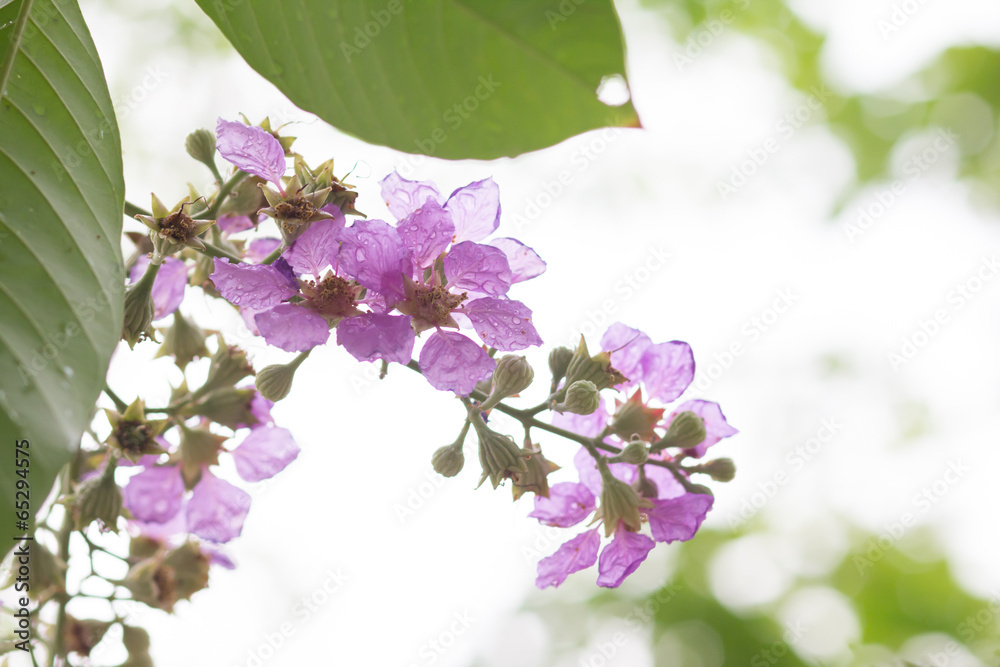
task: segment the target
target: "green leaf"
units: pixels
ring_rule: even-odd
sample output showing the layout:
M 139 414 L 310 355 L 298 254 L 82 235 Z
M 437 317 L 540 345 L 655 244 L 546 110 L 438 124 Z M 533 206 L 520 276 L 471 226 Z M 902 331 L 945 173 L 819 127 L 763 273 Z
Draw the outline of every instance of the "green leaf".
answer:
M 13 505 L 15 498 L 15 439 L 30 442 L 30 500 L 33 513 L 45 498 L 61 466 L 68 461 L 92 416 L 112 352 L 121 336 L 123 272 L 120 244 L 124 190 L 120 141 L 111 102 L 98 56 L 76 1 L 24 0 L 0 7 L 0 49 L 4 49 L 0 78 L 0 387 L 0 457 L 0 538 L 6 551 L 15 533 Z
M 598 100 L 596 91 L 605 77 L 626 74 L 621 29 L 611 0 L 510 2 L 491 0 L 300 0 L 278 3 L 267 0 L 197 0 L 251 66 L 285 93 L 294 103 L 348 133 L 372 143 L 383 144 L 402 151 L 451 158 L 492 158 L 515 155 L 551 145 L 579 133 L 604 126 L 639 126 L 632 103 L 612 108 Z

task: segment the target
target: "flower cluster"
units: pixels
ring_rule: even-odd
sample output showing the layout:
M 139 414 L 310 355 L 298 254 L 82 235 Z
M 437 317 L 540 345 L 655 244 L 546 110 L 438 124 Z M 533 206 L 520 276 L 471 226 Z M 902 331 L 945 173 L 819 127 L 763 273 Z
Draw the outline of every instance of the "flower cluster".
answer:
M 486 239 L 498 228 L 500 216 L 499 189 L 491 178 L 471 183 L 444 197 L 432 183 L 405 180 L 394 172 L 381 181 L 383 199 L 397 222 L 359 219 L 348 225 L 343 210 L 329 199 L 335 190 L 311 189 L 306 221 L 301 213 L 304 186 L 298 172 L 311 173 L 305 166 L 286 179 L 278 140 L 266 131 L 220 120 L 218 145 L 221 155 L 242 170 L 280 187 L 278 193 L 265 191 L 273 216 L 287 224 L 293 211 L 298 221 L 293 232 L 287 233 L 280 256 L 271 263 L 232 263 L 216 257 L 211 279 L 221 296 L 240 308 L 246 320 L 270 344 L 290 352 L 303 352 L 328 341 L 330 328 L 337 329 L 337 343 L 358 360 L 409 363 L 418 335 L 428 332 L 419 354 L 419 368 L 434 388 L 468 396 L 478 382 L 489 378 L 496 364 L 484 347 L 505 351 L 520 350 L 542 342 L 531 321 L 531 310 L 507 294 L 513 284 L 539 276 L 546 266 L 533 250 L 512 238 Z M 481 343 L 460 330 L 464 327 L 475 332 Z

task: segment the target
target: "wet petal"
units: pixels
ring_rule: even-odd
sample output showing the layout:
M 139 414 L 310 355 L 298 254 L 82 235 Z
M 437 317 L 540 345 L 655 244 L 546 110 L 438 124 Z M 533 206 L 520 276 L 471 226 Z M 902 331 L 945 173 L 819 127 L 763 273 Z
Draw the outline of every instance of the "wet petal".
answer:
M 627 531 L 620 526 L 613 539 L 602 551 L 598 566 L 599 574 L 597 585 L 604 587 L 618 587 L 627 576 L 636 570 L 646 558 L 650 550 L 655 546 L 655 542 L 646 535 Z
M 284 428 L 263 426 L 252 429 L 250 433 L 232 453 L 237 471 L 241 478 L 250 482 L 255 482 L 270 478 L 280 472 L 298 456 L 300 450 L 293 438 L 291 432 Z
M 427 340 L 420 353 L 419 366 L 424 375 L 434 388 L 445 391 L 452 391 L 460 395 L 467 395 L 473 391 L 477 382 L 489 378 L 494 370 L 496 363 L 481 347 L 461 333 L 453 332 L 437 331 Z
M 280 303 L 299 293 L 298 286 L 274 266 L 261 264 L 254 265 L 244 264 L 231 264 L 224 259 L 214 258 L 215 271 L 209 276 L 222 296 L 235 305 L 248 307 L 257 310 L 267 309 Z
M 181 508 L 185 491 L 184 481 L 177 466 L 150 467 L 130 478 L 124 490 L 124 504 L 137 520 L 145 522 L 164 523 L 177 515 Z
M 415 334 L 411 325 L 411 318 L 407 316 L 398 316 L 372 313 L 348 318 L 342 321 L 337 328 L 337 342 L 359 361 L 375 361 L 381 359 L 391 362 L 405 364 L 410 361 L 415 341 Z
M 201 538 L 215 542 L 226 542 L 240 535 L 244 521 L 251 503 L 250 495 L 228 482 L 218 478 L 205 469 L 201 479 L 195 488 L 186 508 L 187 525 L 189 532 Z
M 428 200 L 440 203 L 441 198 L 440 193 L 431 182 L 410 181 L 399 176 L 398 172 L 394 171 L 381 181 L 381 193 L 389 210 L 397 220 L 402 220 Z
M 401 238 L 395 228 L 381 220 L 357 220 L 352 226 L 342 230 L 339 237 L 342 242 L 339 258 L 340 268 L 343 272 L 352 277 L 361 285 L 386 297 L 387 301 L 394 303 L 404 297 L 403 279 L 404 269 L 408 271 L 409 259 Z
M 530 320 L 532 312 L 519 301 L 486 297 L 466 303 L 462 311 L 472 322 L 475 330 L 486 344 L 502 351 L 516 351 L 535 345 L 541 345 L 542 341 Z
M 296 239 L 291 249 L 283 253 L 283 257 L 297 274 L 310 274 L 319 279 L 326 268 L 336 265 L 340 244 L 338 237 L 345 224 L 342 216 L 339 222 L 335 219 L 325 219 L 314 222 L 303 234 Z
M 455 226 L 455 242 L 470 241 L 481 241 L 498 228 L 501 211 L 498 186 L 491 178 L 471 183 L 453 192 L 444 206 L 452 215 Z
M 271 309 L 258 313 L 254 318 L 256 326 L 267 343 L 289 352 L 299 352 L 311 349 L 326 342 L 329 337 L 329 325 L 325 318 L 301 306 L 293 304 L 281 304 Z
M 538 563 L 536 585 L 540 590 L 550 586 L 558 586 L 565 580 L 568 575 L 591 566 L 596 562 L 598 550 L 600 546 L 600 534 L 595 528 L 580 534 L 565 543 L 551 556 L 544 558 Z
M 413 254 L 416 265 L 421 269 L 428 267 L 451 243 L 455 228 L 450 215 L 435 200 L 429 200 L 404 219 L 398 223 L 396 227 L 404 244 Z
M 219 118 L 216 126 L 217 147 L 222 157 L 234 165 L 240 170 L 279 185 L 286 169 L 284 151 L 280 143 L 273 135 L 259 127 L 245 125 L 239 122 L 232 122 Z
M 479 293 L 494 296 L 502 296 L 509 290 L 513 276 L 504 252 L 498 248 L 471 242 L 464 242 L 453 246 L 443 260 L 444 268 L 449 288 Z
M 505 253 L 513 276 L 512 283 L 529 280 L 542 274 L 546 269 L 546 264 L 532 248 L 513 238 L 504 237 L 491 240 L 488 244 L 500 249 Z

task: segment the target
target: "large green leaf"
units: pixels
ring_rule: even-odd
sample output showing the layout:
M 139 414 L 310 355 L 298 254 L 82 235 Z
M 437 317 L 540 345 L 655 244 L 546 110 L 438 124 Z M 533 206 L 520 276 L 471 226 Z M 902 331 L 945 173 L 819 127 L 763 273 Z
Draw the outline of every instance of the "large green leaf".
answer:
M 119 135 L 101 65 L 76 1 L 24 0 L 0 6 L 0 43 L 4 58 L 0 76 L 0 433 L 4 439 L 0 454 L 0 538 L 5 552 L 14 534 L 14 441 L 24 439 L 30 442 L 31 507 L 36 510 L 88 425 L 104 380 L 111 354 L 121 334 L 123 273 L 120 245 L 124 188 Z
M 497 158 L 546 147 L 576 134 L 603 126 L 638 126 L 638 119 L 630 103 L 611 108 L 597 99 L 597 90 L 604 77 L 625 74 L 623 42 L 619 23 L 611 0 L 551 0 L 527 2 L 499 2 L 492 0 L 298 0 L 283 2 L 268 0 L 196 0 L 249 64 L 302 108 L 316 114 L 338 128 L 371 143 L 384 144 L 403 151 L 452 158 Z

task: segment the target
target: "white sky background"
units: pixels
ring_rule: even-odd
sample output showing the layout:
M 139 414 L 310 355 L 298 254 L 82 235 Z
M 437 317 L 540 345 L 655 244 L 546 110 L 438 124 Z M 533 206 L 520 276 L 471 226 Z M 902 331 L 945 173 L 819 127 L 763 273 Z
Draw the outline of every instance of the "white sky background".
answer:
M 956 151 L 943 151 L 934 166 L 907 187 L 864 234 L 849 242 L 843 229 L 892 182 L 873 186 L 830 222 L 827 213 L 854 171 L 850 153 L 820 123 L 822 110 L 788 138 L 776 129 L 781 118 L 807 101 L 772 70 L 773 57 L 730 28 L 691 64 L 679 70 L 665 24 L 622 2 L 633 98 L 646 130 L 593 132 L 531 155 L 492 163 L 422 160 L 405 176 L 436 181 L 444 192 L 491 174 L 500 186 L 504 213 L 498 235 L 517 236 L 550 263 L 546 275 L 516 288 L 547 344 L 570 343 L 581 327 L 591 333 L 618 319 L 660 340 L 682 339 L 693 345 L 702 389 L 689 395 L 718 400 L 739 434 L 711 452 L 736 459 L 738 480 L 716 487 L 717 503 L 707 523 L 723 530 L 762 484 L 784 471 L 789 477 L 763 511 L 771 532 L 716 568 L 718 595 L 738 608 L 769 603 L 783 593 L 789 573 L 822 569 L 814 543 L 824 537 L 836 552 L 842 531 L 824 518 L 837 515 L 878 533 L 907 513 L 941 529 L 961 581 L 982 594 L 1000 583 L 993 472 L 997 469 L 1000 278 L 995 277 L 961 308 L 948 296 L 1000 249 L 997 211 L 972 207 L 969 187 L 955 180 Z M 242 537 L 229 545 L 237 571 L 213 571 L 211 588 L 178 605 L 176 614 L 145 613 L 157 664 L 243 665 L 288 623 L 293 632 L 263 665 L 462 665 L 485 652 L 488 665 L 550 665 L 546 639 L 531 618 L 510 619 L 533 588 L 536 544 L 547 555 L 559 545 L 529 519 L 530 496 L 511 506 L 509 489 L 479 489 L 475 443 L 467 440 L 467 468 L 453 481 L 433 477 L 430 453 L 456 436 L 462 414 L 458 404 L 406 369 L 395 367 L 381 384 L 342 350 L 332 346 L 316 351 L 299 371 L 293 393 L 273 411 L 279 424 L 292 429 L 303 452 L 292 466 L 257 492 Z M 91 1 L 83 4 L 120 113 L 129 200 L 147 207 L 151 189 L 169 204 L 186 194 L 186 181 L 207 185 L 211 177 L 183 151 L 184 136 L 197 127 L 214 128 L 216 116 L 302 121 L 287 128 L 312 165 L 333 155 L 340 175 L 354 164 L 361 211 L 391 220 L 379 198 L 377 180 L 413 158 L 349 138 L 295 108 L 237 57 L 189 51 L 159 27 L 163 0 L 133 10 Z M 811 23 L 832 31 L 825 63 L 844 89 L 875 90 L 916 71 L 949 44 L 1000 40 L 1000 5 L 983 0 L 925 2 L 897 33 L 884 40 L 875 23 L 893 10 L 890 1 L 803 2 L 794 5 Z M 119 351 L 111 381 L 128 401 L 141 389 L 151 405 L 167 399 L 168 361 L 151 362 L 142 347 L 134 356 Z M 722 202 L 716 184 L 772 136 L 780 147 L 737 193 Z M 886 357 L 940 308 L 949 319 L 914 359 L 894 372 Z M 623 589 L 636 594 L 656 589 L 667 575 L 670 548 L 661 546 Z M 832 418 L 839 431 L 801 471 L 785 456 Z M 943 477 L 954 460 L 970 467 L 926 512 L 913 496 Z M 350 579 L 314 611 L 303 615 L 297 602 L 320 591 L 331 570 Z M 222 310 L 190 291 L 185 312 L 200 313 L 215 326 L 233 326 Z M 558 595 L 581 599 L 595 588 L 593 570 L 573 575 Z M 793 295 L 793 306 L 757 335 L 749 333 L 783 292 Z M 428 640 L 447 641 L 456 617 L 473 619 L 447 651 L 426 653 Z M 550 458 L 570 468 L 575 447 L 546 437 L 542 442 Z M 620 664 L 653 665 L 643 642 L 630 642 Z M 250 342 L 257 368 L 291 356 Z M 396 510 L 413 492 L 430 496 L 403 521 Z M 843 654 L 843 638 L 828 646 L 796 648 L 828 658 Z M 547 199 L 543 185 L 569 171 L 565 192 Z M 538 395 L 547 383 L 544 356 L 532 353 Z M 899 426 L 915 419 L 926 426 L 922 436 L 904 441 Z M 929 135 L 908 141 L 909 150 L 924 150 L 934 139 Z M 736 342 L 743 350 L 731 363 L 719 359 Z M 149 15 L 138 29 L 125 12 Z M 751 562 L 756 576 L 736 576 Z

